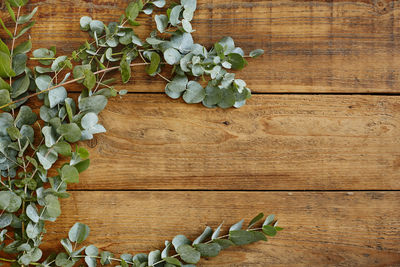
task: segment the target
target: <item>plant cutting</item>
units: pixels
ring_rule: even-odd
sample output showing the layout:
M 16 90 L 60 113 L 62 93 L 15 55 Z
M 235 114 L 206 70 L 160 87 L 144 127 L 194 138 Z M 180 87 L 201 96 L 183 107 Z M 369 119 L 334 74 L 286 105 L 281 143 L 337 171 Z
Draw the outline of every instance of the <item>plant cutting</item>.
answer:
M 89 152 L 84 147 L 72 146 L 79 141 L 91 140 L 95 134 L 107 132 L 105 127 L 99 123 L 99 114 L 106 106 L 111 97 L 126 95 L 127 90 L 115 90 L 113 85 L 117 80 L 112 72 L 119 72 L 123 83 L 129 83 L 133 70 L 145 66 L 148 76 L 166 80 L 165 93 L 173 99 L 182 97 L 185 102 L 191 104 L 200 103 L 209 108 L 241 108 L 252 95 L 245 81 L 236 78 L 232 70 L 239 70 L 245 67 L 247 57 L 258 57 L 264 53 L 260 48 L 246 55 L 240 47 L 236 47 L 232 38 L 226 36 L 209 49 L 194 42 L 192 35 L 193 30 L 191 22 L 198 3 L 194 0 L 183 0 L 179 3 L 166 4 L 164 0 L 132 1 L 117 22 L 106 23 L 87 16 L 80 18 L 80 29 L 89 33 L 90 38 L 70 55 L 58 55 L 55 47 L 35 49 L 28 58 L 32 45 L 31 40 L 21 40 L 35 23 L 32 19 L 37 11 L 37 6 L 29 14 L 22 14 L 23 6 L 27 4 L 27 0 L 7 0 L 5 4 L 15 28 L 9 29 L 1 18 L 0 24 L 10 39 L 9 43 L 0 40 L 0 148 L 0 248 L 8 257 L 1 257 L 0 261 L 15 266 L 72 266 L 84 263 L 91 267 L 98 264 L 142 267 L 149 266 L 195 266 L 202 257 L 215 257 L 222 250 L 234 245 L 244 245 L 263 240 L 267 241 L 267 236 L 275 236 L 282 228 L 278 227 L 273 215 L 266 216 L 261 213 L 250 221 L 247 228 L 243 228 L 243 220 L 231 226 L 227 235 L 221 235 L 221 225 L 214 230 L 208 227 L 193 242 L 182 235 L 177 235 L 170 241 L 165 241 L 165 248 L 145 254 L 122 254 L 118 257 L 107 251 L 101 251 L 93 244 L 83 244 L 90 231 L 88 226 L 79 222 L 73 225 L 68 234 L 61 242 L 65 251 L 52 254 L 45 258 L 40 248 L 45 230 L 45 221 L 55 221 L 61 213 L 60 199 L 69 197 L 67 190 L 68 184 L 79 182 L 79 175 L 90 166 Z M 136 35 L 135 28 L 140 26 L 136 19 L 141 14 L 152 16 L 157 8 L 164 8 L 165 13 L 154 15 L 155 30 L 146 38 Z M 77 99 L 69 94 L 65 86 L 76 82 L 82 85 L 81 93 Z M 40 107 L 32 110 L 30 101 L 33 97 Z M 172 77 L 165 77 L 163 69 L 169 69 Z M 35 63 L 33 68 L 26 67 L 28 60 Z

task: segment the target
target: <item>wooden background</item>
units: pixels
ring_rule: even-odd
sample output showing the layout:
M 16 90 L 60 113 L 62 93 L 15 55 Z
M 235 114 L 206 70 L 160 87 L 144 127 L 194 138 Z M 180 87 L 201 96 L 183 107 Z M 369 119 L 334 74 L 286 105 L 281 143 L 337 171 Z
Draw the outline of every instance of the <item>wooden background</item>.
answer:
M 171 100 L 163 94 L 164 80 L 146 78 L 143 69 L 135 70 L 132 82 L 117 88 L 129 90 L 130 95 L 112 100 L 100 117 L 109 132 L 98 136 L 91 143 L 83 143 L 91 152 L 92 166 L 71 191 L 72 197 L 62 203 L 63 214 L 55 224 L 48 223 L 44 249 L 60 248 L 59 240 L 76 221 L 90 224 L 91 230 L 90 241 L 117 254 L 145 252 L 162 247 L 164 241 L 182 233 L 193 239 L 208 225 L 215 227 L 223 220 L 227 226 L 242 218 L 250 218 L 261 211 L 276 214 L 285 230 L 267 242 L 226 250 L 217 258 L 201 261 L 200 266 L 400 266 L 400 15 L 400 1 L 376 0 L 332 0 L 320 1 L 200 0 L 194 23 L 196 41 L 208 45 L 229 34 L 248 52 L 261 47 L 267 52 L 262 58 L 251 60 L 250 65 L 237 75 L 246 80 L 255 94 L 245 107 L 238 110 L 210 110 L 198 105 L 188 105 L 179 100 Z M 107 22 L 117 20 L 128 0 L 33 0 L 27 9 L 39 6 L 36 25 L 30 33 L 35 48 L 57 45 L 59 54 L 68 54 L 85 40 L 86 34 L 79 31 L 79 18 L 85 14 Z M 139 35 L 144 36 L 154 28 L 150 17 L 140 17 L 143 25 Z M 69 91 L 76 91 L 80 87 L 70 87 Z M 1 16 L 7 18 L 3 9 Z

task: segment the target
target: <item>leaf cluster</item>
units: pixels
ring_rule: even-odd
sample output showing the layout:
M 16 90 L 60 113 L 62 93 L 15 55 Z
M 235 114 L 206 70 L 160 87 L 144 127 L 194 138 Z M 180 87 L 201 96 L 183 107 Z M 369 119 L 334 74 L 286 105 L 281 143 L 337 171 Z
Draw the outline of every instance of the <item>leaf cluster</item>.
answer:
M 14 24 L 14 29 L 8 29 L 0 18 L 0 24 L 11 39 L 11 48 L 0 38 L 0 139 L 0 250 L 17 258 L 6 260 L 16 266 L 38 265 L 43 266 L 72 266 L 84 260 L 88 266 L 105 265 L 115 260 L 122 266 L 193 266 L 202 257 L 213 257 L 229 246 L 246 244 L 266 239 L 265 235 L 274 236 L 279 227 L 271 225 L 273 219 L 269 216 L 261 229 L 251 228 L 262 216 L 255 217 L 247 230 L 242 229 L 242 221 L 231 227 L 228 235 L 220 237 L 221 225 L 214 231 L 209 227 L 193 242 L 182 235 L 176 236 L 171 242 L 167 241 L 165 250 L 132 256 L 128 254 L 121 255 L 120 259 L 115 259 L 111 252 L 101 251 L 93 245 L 76 249 L 77 244 L 81 244 L 89 235 L 89 226 L 78 223 L 72 227 L 67 238 L 60 241 L 66 252 L 59 253 L 41 262 L 42 254 L 40 247 L 45 231 L 45 222 L 54 222 L 61 213 L 60 199 L 69 197 L 67 191 L 68 183 L 79 183 L 79 175 L 88 168 L 90 163 L 88 150 L 73 144 L 79 141 L 90 140 L 97 134 L 106 132 L 105 127 L 99 123 L 99 114 L 107 105 L 109 98 L 126 94 L 127 90 L 116 91 L 112 85 L 117 79 L 105 77 L 108 72 L 119 70 L 123 84 L 132 80 L 132 67 L 145 66 L 148 75 L 161 77 L 168 82 L 165 89 L 167 95 L 173 98 L 182 97 L 186 103 L 202 103 L 206 106 L 226 108 L 243 106 L 251 94 L 244 81 L 236 78 L 229 70 L 241 70 L 247 63 L 243 50 L 235 45 L 232 38 L 225 37 L 209 49 L 193 41 L 191 24 L 197 4 L 195 0 L 181 0 L 166 7 L 166 13 L 153 15 L 155 30 L 146 38 L 139 37 L 135 30 L 139 25 L 137 18 L 141 13 L 149 15 L 166 5 L 165 0 L 134 1 L 130 3 L 118 22 L 105 23 L 87 16 L 80 18 L 80 28 L 88 33 L 92 41 L 87 41 L 70 55 L 58 55 L 55 47 L 34 49 L 31 59 L 39 63 L 32 69 L 27 67 L 28 54 L 32 48 L 31 40 L 19 40 L 34 24 L 33 18 L 37 11 L 37 7 L 24 16 L 20 13 L 27 0 L 6 0 L 5 5 Z M 67 85 L 76 82 L 82 84 L 82 91 L 78 98 L 70 97 L 67 90 Z M 37 112 L 27 105 L 27 100 L 35 95 L 41 102 Z M 169 65 L 173 68 L 171 80 L 161 74 L 164 68 Z M 263 50 L 254 50 L 248 57 L 256 57 L 262 55 Z M 175 251 L 175 256 L 169 253 Z

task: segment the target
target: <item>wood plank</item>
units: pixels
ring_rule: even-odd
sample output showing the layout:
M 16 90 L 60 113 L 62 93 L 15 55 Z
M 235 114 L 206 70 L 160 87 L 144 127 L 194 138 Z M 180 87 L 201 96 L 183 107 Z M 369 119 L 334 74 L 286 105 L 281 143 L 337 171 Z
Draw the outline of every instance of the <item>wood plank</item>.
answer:
M 82 174 L 81 181 L 74 189 L 151 189 L 264 190 L 373 190 L 400 189 L 400 126 L 400 106 L 398 97 L 380 96 L 277 95 L 255 95 L 246 106 L 238 110 L 207 109 L 199 105 L 188 105 L 162 95 L 144 94 L 133 94 L 111 100 L 105 111 L 101 115 L 101 121 L 109 131 L 105 134 L 97 135 L 93 141 L 81 143 L 91 152 L 92 167 Z
M 284 230 L 266 243 L 259 243 L 240 248 L 228 249 L 215 259 L 203 260 L 199 266 L 398 266 L 400 259 L 400 215 L 398 211 L 400 200 L 399 192 L 238 192 L 73 192 L 71 198 L 62 202 L 63 213 L 56 223 L 47 223 L 48 233 L 45 237 L 43 248 L 47 251 L 56 248 L 60 249 L 59 239 L 65 237 L 68 230 L 77 220 L 91 226 L 90 242 L 97 244 L 100 248 L 112 251 L 117 254 L 127 252 L 132 253 L 145 252 L 162 247 L 164 240 L 170 240 L 177 234 L 184 234 L 193 239 L 201 233 L 206 224 L 215 227 L 223 220 L 227 226 L 242 218 L 250 218 L 260 211 L 272 212 L 276 214 Z
M 228 35 L 234 37 L 239 45 L 247 51 L 257 48 L 263 48 L 266 52 L 265 56 L 252 62 L 239 76 L 247 80 L 250 88 L 257 92 L 364 92 L 399 93 L 400 83 L 400 50 L 395 48 L 400 46 L 400 2 L 385 0 L 379 1 L 354 0 L 350 1 L 310 1 L 306 0 L 296 1 L 281 0 L 277 1 L 223 0 L 206 1 L 200 0 L 193 27 L 198 30 L 194 33 L 195 40 L 206 45 L 211 45 L 222 37 Z M 29 7 L 39 6 L 37 23 L 31 33 L 34 48 L 56 45 L 61 53 L 69 53 L 80 45 L 87 36 L 79 30 L 79 18 L 84 15 L 89 15 L 107 22 L 117 20 L 129 0 L 96 0 L 84 1 L 62 0 L 33 0 Z M 164 81 L 157 79 L 153 81 L 145 75 L 141 68 L 135 73 L 133 82 L 123 87 L 133 91 L 164 91 Z M 150 17 L 143 16 L 138 20 L 144 25 L 138 29 L 138 34 L 144 38 L 154 27 Z M 7 17 L 3 8 L 0 17 Z M 3 31 L 0 36 L 6 37 Z

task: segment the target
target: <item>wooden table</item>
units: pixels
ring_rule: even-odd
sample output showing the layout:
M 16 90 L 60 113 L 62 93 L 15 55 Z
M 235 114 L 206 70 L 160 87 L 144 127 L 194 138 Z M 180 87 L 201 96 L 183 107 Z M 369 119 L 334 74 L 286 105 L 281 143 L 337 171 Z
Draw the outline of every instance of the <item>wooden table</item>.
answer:
M 44 249 L 62 248 L 59 242 L 76 220 L 91 225 L 90 241 L 117 254 L 145 252 L 162 247 L 164 241 L 182 233 L 193 239 L 208 225 L 215 227 L 224 220 L 226 226 L 242 218 L 250 218 L 261 211 L 276 214 L 284 230 L 267 242 L 226 250 L 217 258 L 200 261 L 202 266 L 400 266 L 400 6 L 400 2 L 384 0 L 322 1 L 200 0 L 194 23 L 196 42 L 211 45 L 225 35 L 231 36 L 248 52 L 257 48 L 264 48 L 267 54 L 255 60 L 237 76 L 244 78 L 255 93 L 246 106 L 238 110 L 207 109 L 199 105 L 188 105 L 179 100 L 171 100 L 163 94 L 164 80 L 147 78 L 141 68 L 134 71 L 132 82 L 127 85 L 117 85 L 118 89 L 129 89 L 130 95 L 113 99 L 101 115 L 101 121 L 109 132 L 99 135 L 91 142 L 80 144 L 90 149 L 92 166 L 81 178 L 81 182 L 70 190 L 71 198 L 62 202 L 63 213 L 56 224 L 48 223 Z M 59 54 L 68 54 L 85 40 L 86 34 L 79 31 L 79 18 L 85 14 L 107 22 L 117 20 L 128 0 L 34 0 L 27 9 L 39 6 L 37 24 L 30 34 L 35 48 L 57 45 Z M 142 30 L 138 32 L 142 37 L 154 28 L 150 17 L 141 17 Z M 70 87 L 69 91 L 77 91 L 80 87 Z

